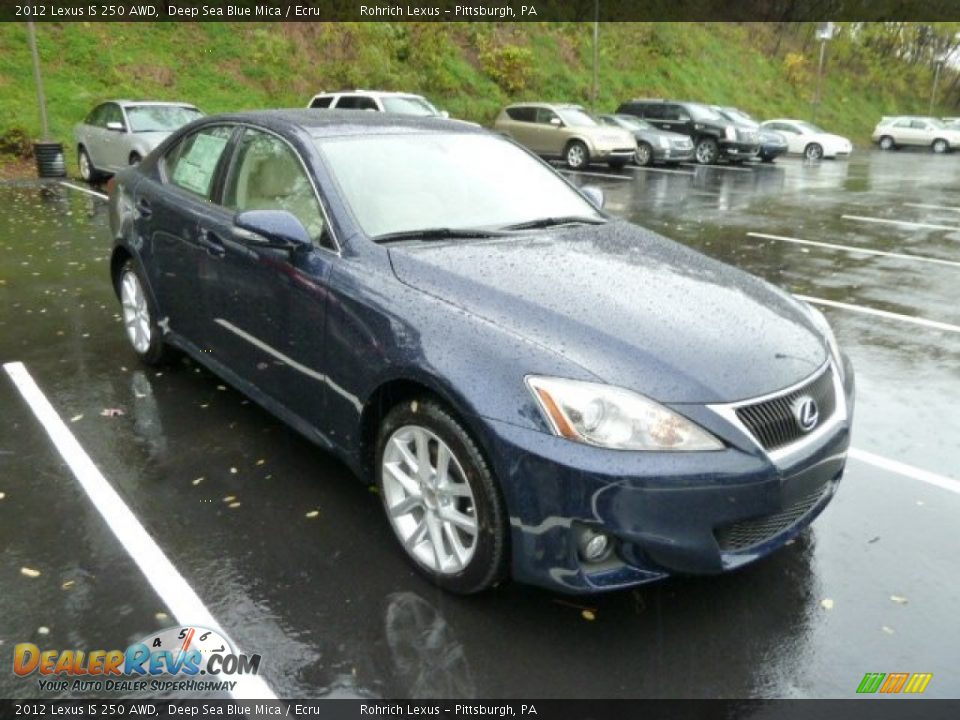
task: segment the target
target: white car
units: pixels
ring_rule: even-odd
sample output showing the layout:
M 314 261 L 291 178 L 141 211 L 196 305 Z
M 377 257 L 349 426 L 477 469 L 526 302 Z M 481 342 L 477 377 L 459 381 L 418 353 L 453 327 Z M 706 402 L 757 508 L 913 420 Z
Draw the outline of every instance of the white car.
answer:
M 762 123 L 760 128 L 780 132 L 787 140 L 789 153 L 800 154 L 809 160 L 818 160 L 822 158 L 836 158 L 840 156 L 848 156 L 852 151 L 853 147 L 850 140 L 841 136 L 829 133 L 814 125 L 805 121 L 788 119 L 773 119 Z
M 894 150 L 902 146 L 928 147 L 934 152 L 940 154 L 949 152 L 955 148 L 960 148 L 960 129 L 948 125 L 937 118 L 912 116 L 883 117 L 874 130 L 872 136 L 873 141 L 878 143 L 882 150 Z
M 426 117 L 448 117 L 448 113 L 440 110 L 422 96 L 408 93 L 366 90 L 357 90 L 352 91 L 323 92 L 314 96 L 306 107 L 313 109 L 350 109 L 374 111 Z

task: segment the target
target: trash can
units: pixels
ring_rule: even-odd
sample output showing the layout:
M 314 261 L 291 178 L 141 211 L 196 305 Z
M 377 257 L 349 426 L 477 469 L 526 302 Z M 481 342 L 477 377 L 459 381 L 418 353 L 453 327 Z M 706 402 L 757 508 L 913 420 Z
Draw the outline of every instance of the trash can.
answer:
M 37 142 L 33 146 L 38 174 L 40 178 L 57 178 L 66 177 L 66 170 L 63 145 L 61 143 L 49 142 Z

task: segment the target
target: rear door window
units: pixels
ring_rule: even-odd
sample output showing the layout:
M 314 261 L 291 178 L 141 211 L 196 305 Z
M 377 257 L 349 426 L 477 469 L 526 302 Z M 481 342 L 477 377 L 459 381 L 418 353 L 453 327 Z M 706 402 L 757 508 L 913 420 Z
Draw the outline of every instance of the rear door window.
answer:
M 526 107 L 513 107 L 507 109 L 507 115 L 513 120 L 523 122 L 534 122 L 535 120 L 536 112 L 534 108 Z
M 559 116 L 552 110 L 547 108 L 536 108 L 536 122 L 539 124 L 550 124 L 553 119 L 555 118 L 559 120 Z
M 332 96 L 326 96 L 324 97 L 318 97 L 313 99 L 310 106 L 312 108 L 330 108 L 333 98 Z
M 213 181 L 225 149 L 233 131 L 233 126 L 214 126 L 205 128 L 190 135 L 169 151 L 165 157 L 165 168 L 168 181 L 176 186 L 210 200 L 213 187 Z
M 378 110 L 379 109 L 374 99 L 368 96 L 348 95 L 344 95 L 339 98 L 336 107 L 340 109 Z
M 637 108 L 644 118 L 658 120 L 664 119 L 664 106 L 660 104 L 652 104 L 648 105 L 642 105 Z

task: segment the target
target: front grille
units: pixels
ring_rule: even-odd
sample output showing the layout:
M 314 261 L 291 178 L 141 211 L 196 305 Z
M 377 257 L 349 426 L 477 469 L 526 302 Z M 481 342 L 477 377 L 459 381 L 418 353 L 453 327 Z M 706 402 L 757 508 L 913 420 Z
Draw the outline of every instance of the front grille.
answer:
M 757 144 L 759 140 L 759 136 L 756 131 L 748 130 L 737 130 L 738 140 L 742 143 L 753 144 Z
M 671 140 L 671 143 L 674 148 L 683 149 L 689 149 L 693 147 L 692 140 L 686 139 L 675 139 Z
M 836 411 L 836 399 L 832 369 L 829 365 L 821 374 L 804 385 L 786 394 L 757 403 L 744 405 L 735 409 L 738 417 L 765 450 L 773 450 L 786 446 L 825 423 Z M 816 425 L 809 431 L 804 431 L 800 426 L 793 409 L 794 401 L 803 396 L 809 396 L 816 402 L 819 416 Z
M 726 552 L 740 551 L 760 544 L 788 529 L 809 512 L 824 495 L 825 487 L 821 486 L 817 490 L 802 498 L 782 512 L 751 520 L 743 521 L 717 528 L 714 533 L 721 551 Z

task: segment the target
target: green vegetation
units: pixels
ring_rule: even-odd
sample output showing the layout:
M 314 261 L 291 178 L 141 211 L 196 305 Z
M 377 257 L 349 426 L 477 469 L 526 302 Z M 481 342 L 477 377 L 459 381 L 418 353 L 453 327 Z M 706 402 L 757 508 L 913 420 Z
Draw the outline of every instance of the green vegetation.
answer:
M 119 97 L 190 100 L 208 112 L 269 107 L 303 106 L 314 92 L 350 87 L 408 90 L 423 93 L 454 116 L 489 124 L 502 104 L 521 98 L 590 103 L 592 80 L 592 23 L 420 23 L 263 24 L 171 23 L 142 24 L 46 23 L 37 27 L 53 136 L 72 147 L 72 127 L 100 100 Z M 637 96 L 682 97 L 738 106 L 758 117 L 811 117 L 819 47 L 812 24 L 611 23 L 602 25 L 598 110 L 612 111 L 620 101 Z M 936 56 L 954 47 L 954 27 L 899 23 L 849 24 L 839 25 L 839 35 L 829 43 L 818 123 L 864 144 L 881 114 L 927 113 Z M 0 146 L 15 148 L 18 129 L 38 138 L 40 126 L 24 23 L 0 23 Z M 936 115 L 950 115 L 958 93 L 958 73 L 949 66 L 943 72 Z

